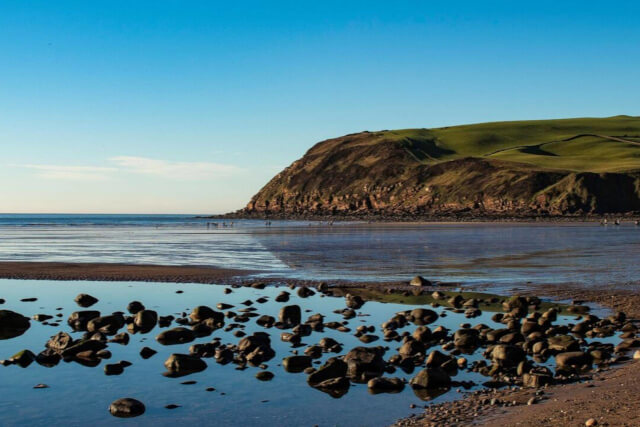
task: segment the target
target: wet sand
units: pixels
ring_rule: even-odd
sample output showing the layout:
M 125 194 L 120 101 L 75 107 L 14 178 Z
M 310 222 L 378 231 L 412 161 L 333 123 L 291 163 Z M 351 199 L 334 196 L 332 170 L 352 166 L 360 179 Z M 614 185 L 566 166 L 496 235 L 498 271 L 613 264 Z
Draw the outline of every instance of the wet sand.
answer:
M 171 266 L 104 263 L 73 263 L 51 262 L 0 262 L 0 278 L 13 279 L 56 280 L 124 281 L 163 282 L 186 283 L 214 283 L 227 282 L 235 278 L 253 273 L 253 271 L 228 269 L 201 266 Z

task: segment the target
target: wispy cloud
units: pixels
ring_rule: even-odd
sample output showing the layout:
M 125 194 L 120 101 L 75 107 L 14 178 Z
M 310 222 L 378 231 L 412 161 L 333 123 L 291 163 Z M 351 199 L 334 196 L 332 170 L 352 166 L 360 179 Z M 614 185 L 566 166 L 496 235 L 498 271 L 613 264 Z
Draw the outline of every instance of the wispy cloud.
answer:
M 39 177 L 47 179 L 62 180 L 97 181 L 109 180 L 111 172 L 112 173 L 118 170 L 116 168 L 108 167 L 80 166 L 43 165 L 43 164 L 22 164 L 18 165 L 10 165 L 15 167 L 19 167 L 36 170 Z
M 168 178 L 186 180 L 198 180 L 232 175 L 242 170 L 236 166 L 232 165 L 209 162 L 178 162 L 147 158 L 143 157 L 123 156 L 109 158 L 109 161 L 126 171 L 133 173 L 160 176 Z

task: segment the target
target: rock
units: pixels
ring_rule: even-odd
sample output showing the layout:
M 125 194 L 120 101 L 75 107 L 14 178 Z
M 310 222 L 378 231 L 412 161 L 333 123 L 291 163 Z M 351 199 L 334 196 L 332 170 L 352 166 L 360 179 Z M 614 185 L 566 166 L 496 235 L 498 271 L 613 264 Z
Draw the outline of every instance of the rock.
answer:
M 428 343 L 430 341 L 431 337 L 431 331 L 428 327 L 424 326 L 418 326 L 414 332 L 413 332 L 412 336 L 415 340 L 424 344 Z
M 340 359 L 333 357 L 327 360 L 325 364 L 313 373 L 308 376 L 307 381 L 310 385 L 314 386 L 326 381 L 346 376 L 347 370 L 347 363 Z
M 131 301 L 127 306 L 127 310 L 130 314 L 134 315 L 141 311 L 145 309 L 145 307 L 141 302 L 137 301 Z
M 107 335 L 112 335 L 116 334 L 118 330 L 124 326 L 125 322 L 124 317 L 120 314 L 113 314 L 107 316 L 97 317 L 90 320 L 87 324 L 87 330 L 90 332 L 101 332 Z
M 35 354 L 29 350 L 25 349 L 13 355 L 9 360 L 10 363 L 15 364 L 23 368 L 27 367 L 36 360 Z
M 580 350 L 580 346 L 579 342 L 572 337 L 568 335 L 558 335 L 547 338 L 549 339 L 547 341 L 549 350 L 556 352 L 571 352 Z
M 49 339 L 45 345 L 45 347 L 53 350 L 59 353 L 73 344 L 73 338 L 68 334 L 64 332 L 59 332 Z
M 275 301 L 278 302 L 285 302 L 289 301 L 290 295 L 288 292 L 284 291 L 283 291 L 275 297 Z
M 165 362 L 164 364 L 170 376 L 181 376 L 203 371 L 207 368 L 207 364 L 201 359 L 192 355 L 180 354 L 172 354 Z
M 451 377 L 444 371 L 437 368 L 428 368 L 420 371 L 415 377 L 411 379 L 410 384 L 415 388 L 433 389 L 434 388 L 448 387 L 451 383 Z
M 338 352 L 342 351 L 342 345 L 339 343 L 334 339 L 330 337 L 323 337 L 318 344 L 321 348 L 328 352 L 338 353 Z
M 542 387 L 548 384 L 552 384 L 553 378 L 551 375 L 539 373 L 524 373 L 522 377 L 523 381 L 523 386 L 527 387 L 536 388 Z
M 443 293 L 439 291 L 434 291 L 431 295 L 433 299 L 438 300 L 442 300 L 446 299 L 446 294 Z
M 109 410 L 112 415 L 116 417 L 124 418 L 128 418 L 135 417 L 142 415 L 145 411 L 145 407 L 143 403 L 135 399 L 129 398 L 120 398 L 110 404 Z
M 597 420 L 593 418 L 589 418 L 585 423 L 585 426 L 588 427 L 597 426 L 598 424 Z
M 374 394 L 381 393 L 396 393 L 401 392 L 404 388 L 404 381 L 400 378 L 395 378 L 377 377 L 369 380 L 367 384 L 369 391 Z
M 89 307 L 93 305 L 98 302 L 98 299 L 88 294 L 80 293 L 82 294 L 77 295 L 75 299 L 74 300 L 79 306 L 84 307 Z
M 45 314 L 37 314 L 33 316 L 32 315 L 32 319 L 39 322 L 44 322 L 53 318 L 53 316 Z
M 199 306 L 194 308 L 190 316 L 191 319 L 196 322 L 201 322 L 207 319 L 214 319 L 215 322 L 218 323 L 224 322 L 224 314 L 220 312 L 215 311 L 207 306 Z
M 82 339 L 84 340 L 74 341 L 72 345 L 64 349 L 61 354 L 63 359 L 67 360 L 72 358 L 82 353 L 86 353 L 88 354 L 97 352 L 106 348 L 107 344 L 102 341 L 91 339 Z
M 365 302 L 360 296 L 356 295 L 347 294 L 345 297 L 345 302 L 347 307 L 356 310 L 360 309 L 364 304 Z
M 109 350 L 103 349 L 104 350 L 100 350 L 95 353 L 96 357 L 100 358 L 101 359 L 110 359 L 112 356 L 111 352 Z
M 310 296 L 315 295 L 315 292 L 311 289 L 305 286 L 303 286 L 299 288 L 297 292 L 297 295 L 302 298 L 306 298 Z
M 385 366 L 385 362 L 382 357 L 385 352 L 384 347 L 356 347 L 351 350 L 343 357 L 343 361 L 347 364 L 347 371 L 346 376 L 356 382 L 365 382 L 372 378 L 380 376 L 384 373 Z
M 301 308 L 297 305 L 290 305 L 282 307 L 279 313 L 279 321 L 288 327 L 295 326 L 301 323 Z
M 572 352 L 566 352 L 557 354 L 555 358 L 556 363 L 557 367 L 562 368 L 567 368 L 571 367 L 580 368 L 586 365 L 590 366 L 592 362 L 591 356 L 587 353 L 579 351 Z
M 479 331 L 475 329 L 467 328 L 457 330 L 454 334 L 454 344 L 456 347 L 468 349 L 474 348 L 480 345 Z
M 124 371 L 124 367 L 123 365 L 119 363 L 114 363 L 116 364 L 108 364 L 104 365 L 104 369 L 105 375 L 111 376 L 112 375 L 119 375 L 123 373 Z
M 161 332 L 156 338 L 159 343 L 163 345 L 173 345 L 187 343 L 191 342 L 195 339 L 195 335 L 193 331 L 183 327 L 177 327 L 172 329 Z
M 414 339 L 410 339 L 405 341 L 398 351 L 400 355 L 405 356 L 414 356 L 420 354 L 425 354 L 425 345 L 421 342 Z
M 35 389 L 43 389 L 48 388 L 50 387 L 46 384 L 43 384 L 41 383 L 36 385 L 32 388 Z
M 258 380 L 263 381 L 269 381 L 274 378 L 274 374 L 272 372 L 266 371 L 259 371 L 255 376 Z
M 350 386 L 349 378 L 343 377 L 339 377 L 335 378 L 328 379 L 317 384 L 314 387 L 328 393 L 333 397 L 338 398 L 347 393 Z
M 422 287 L 423 286 L 431 286 L 432 284 L 433 283 L 426 279 L 421 276 L 416 276 L 408 283 L 412 286 Z
M 411 311 L 409 316 L 410 316 L 412 322 L 418 325 L 424 325 L 429 324 L 433 322 L 439 318 L 438 314 L 434 311 L 429 309 L 420 308 L 416 308 Z
M 156 311 L 143 309 L 136 312 L 133 323 L 137 330 L 145 333 L 150 331 L 156 326 L 158 319 L 158 315 Z
M 67 321 L 68 325 L 75 331 L 86 331 L 87 329 L 88 322 L 93 319 L 97 318 L 101 315 L 99 311 L 89 310 L 84 311 L 78 311 L 71 314 Z
M 274 324 L 276 320 L 273 316 L 265 315 L 263 315 L 256 320 L 256 323 L 261 326 L 267 328 L 271 328 Z
M 517 366 L 521 361 L 525 360 L 526 356 L 524 352 L 520 347 L 514 345 L 502 344 L 494 346 L 491 352 L 491 359 L 498 364 L 505 367 L 512 366 Z
M 15 338 L 21 335 L 30 328 L 30 319 L 18 313 L 8 310 L 0 310 L 0 340 Z
M 303 371 L 307 368 L 311 366 L 312 359 L 308 356 L 304 355 L 293 355 L 295 356 L 290 356 L 283 359 L 282 364 L 285 371 L 293 373 L 298 373 Z
M 636 350 L 633 355 L 633 359 L 636 360 L 640 360 L 640 350 Z
M 36 362 L 42 366 L 48 367 L 52 367 L 57 365 L 60 361 L 62 357 L 59 353 L 51 349 L 45 349 L 36 356 Z

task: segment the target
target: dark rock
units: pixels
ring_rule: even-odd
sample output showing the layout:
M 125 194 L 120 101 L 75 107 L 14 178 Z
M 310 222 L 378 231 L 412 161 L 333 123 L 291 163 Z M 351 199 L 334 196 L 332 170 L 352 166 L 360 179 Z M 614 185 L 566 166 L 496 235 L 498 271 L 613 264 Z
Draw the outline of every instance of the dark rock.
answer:
M 350 351 L 343 357 L 343 361 L 347 364 L 347 371 L 346 376 L 356 382 L 365 382 L 372 378 L 380 376 L 384 373 L 385 366 L 385 362 L 382 357 L 385 352 L 384 347 L 356 347 Z
M 451 377 L 444 371 L 437 368 L 428 368 L 420 371 L 415 377 L 411 379 L 410 384 L 415 388 L 433 389 L 435 388 L 448 387 L 451 383 Z
M 138 311 L 135 315 L 133 323 L 136 327 L 135 331 L 140 331 L 144 333 L 151 331 L 156 325 L 158 320 L 158 315 L 156 311 L 143 309 Z
M 311 289 L 305 286 L 303 286 L 299 288 L 297 292 L 297 295 L 302 298 L 306 298 L 310 296 L 315 295 L 315 292 Z
M 290 356 L 283 359 L 282 364 L 285 371 L 293 373 L 298 373 L 303 371 L 307 368 L 311 366 L 311 357 L 304 355 L 297 355 L 293 356 Z
M 587 353 L 579 351 L 572 352 L 568 352 L 560 353 L 555 356 L 556 365 L 560 368 L 567 368 L 571 367 L 576 368 L 580 368 L 585 365 L 590 366 L 592 362 L 592 357 Z
M 111 376 L 112 375 L 119 375 L 123 373 L 124 372 L 124 368 L 120 363 L 117 363 L 113 364 L 108 364 L 104 365 L 104 369 L 105 375 Z
M 45 349 L 37 355 L 35 360 L 39 365 L 47 367 L 54 367 L 59 363 L 61 359 L 61 355 L 57 352 L 51 349 Z
M 397 378 L 377 377 L 369 380 L 367 384 L 369 391 L 374 394 L 383 393 L 396 393 L 401 392 L 404 388 L 405 384 L 401 378 Z
M 429 324 L 433 322 L 439 318 L 438 314 L 432 310 L 421 308 L 416 308 L 411 311 L 409 316 L 410 316 L 412 322 L 418 325 L 424 325 Z
M 224 314 L 220 312 L 215 311 L 207 306 L 199 306 L 194 308 L 190 316 L 191 319 L 196 322 L 201 322 L 207 319 L 213 319 L 217 323 L 224 322 Z
M 45 347 L 53 350 L 60 353 L 65 349 L 69 347 L 73 344 L 73 338 L 68 334 L 64 332 L 59 332 L 49 339 L 45 345 Z
M 454 334 L 454 344 L 456 347 L 467 348 L 477 348 L 480 344 L 479 331 L 475 329 L 467 328 L 457 330 Z
M 109 410 L 112 415 L 116 417 L 124 418 L 128 418 L 135 417 L 142 415 L 145 411 L 145 407 L 143 403 L 135 399 L 129 398 L 121 398 L 111 403 Z
M 346 306 L 349 308 L 356 310 L 360 309 L 364 304 L 365 303 L 363 299 L 360 296 L 356 295 L 347 294 L 345 297 Z
M 333 357 L 327 360 L 325 364 L 313 373 L 308 376 L 307 381 L 310 385 L 315 386 L 325 381 L 346 376 L 347 372 L 347 363 L 340 359 Z
M 141 311 L 145 309 L 145 307 L 141 302 L 137 301 L 131 301 L 127 306 L 127 310 L 130 314 L 134 315 Z
M 165 345 L 173 345 L 186 343 L 191 342 L 195 339 L 195 335 L 193 331 L 183 327 L 178 327 L 168 330 L 164 331 L 157 336 L 156 339 L 160 344 Z
M 29 350 L 25 349 L 13 355 L 9 360 L 10 363 L 15 364 L 23 368 L 27 367 L 36 360 L 36 355 Z
M 77 295 L 75 299 L 74 300 L 79 306 L 84 307 L 89 307 L 93 305 L 98 302 L 98 299 L 92 296 L 87 294 L 82 293 L 78 295 Z
M 0 340 L 15 338 L 23 334 L 30 326 L 30 319 L 18 313 L 8 310 L 0 310 Z
M 255 376 L 258 380 L 263 381 L 269 381 L 274 378 L 274 374 L 272 372 L 266 371 L 259 371 Z
M 117 334 L 110 340 L 108 341 L 115 343 L 123 345 L 127 345 L 130 341 L 130 337 L 128 333 L 124 332 Z
M 164 364 L 170 376 L 181 376 L 203 371 L 207 368 L 207 364 L 201 359 L 192 355 L 180 354 L 172 354 L 165 362 Z
M 425 286 L 432 286 L 432 282 L 426 279 L 421 276 L 416 276 L 408 283 L 412 286 L 422 287 Z
M 301 308 L 297 305 L 290 305 L 282 307 L 279 313 L 279 321 L 283 324 L 287 326 L 295 326 L 301 323 Z
M 107 335 L 112 335 L 116 334 L 119 329 L 123 327 L 125 323 L 124 318 L 121 314 L 113 314 L 107 316 L 97 317 L 90 320 L 87 324 L 87 330 L 90 332 L 101 332 Z

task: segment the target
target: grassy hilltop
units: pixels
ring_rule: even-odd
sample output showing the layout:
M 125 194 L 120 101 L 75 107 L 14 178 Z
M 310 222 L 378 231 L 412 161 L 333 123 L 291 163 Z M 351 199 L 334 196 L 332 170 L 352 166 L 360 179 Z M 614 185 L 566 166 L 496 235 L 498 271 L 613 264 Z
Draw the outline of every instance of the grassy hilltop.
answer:
M 608 118 L 589 118 L 485 123 L 429 129 L 390 130 L 352 134 L 318 143 L 302 157 L 271 180 L 251 201 L 241 213 L 252 215 L 351 215 L 420 216 L 458 214 L 462 213 L 495 216 L 515 216 L 620 213 L 640 211 L 640 117 L 617 116 Z

